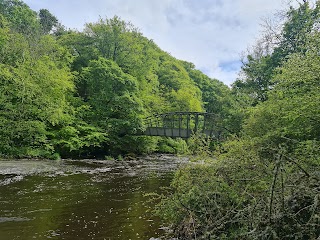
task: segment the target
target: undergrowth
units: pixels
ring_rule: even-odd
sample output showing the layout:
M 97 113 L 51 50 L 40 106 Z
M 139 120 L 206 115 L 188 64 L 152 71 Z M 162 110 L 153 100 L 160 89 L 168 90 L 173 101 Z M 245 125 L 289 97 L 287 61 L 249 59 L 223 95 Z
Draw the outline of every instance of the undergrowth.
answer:
M 309 141 L 298 143 L 294 146 L 295 152 L 279 144 L 278 148 L 261 146 L 253 139 L 234 140 L 226 142 L 221 148 L 217 148 L 213 158 L 205 149 L 193 162 L 177 171 L 170 188 L 166 194 L 155 196 L 162 201 L 156 206 L 156 213 L 170 224 L 179 239 L 316 239 L 320 237 L 320 153 L 319 142 Z

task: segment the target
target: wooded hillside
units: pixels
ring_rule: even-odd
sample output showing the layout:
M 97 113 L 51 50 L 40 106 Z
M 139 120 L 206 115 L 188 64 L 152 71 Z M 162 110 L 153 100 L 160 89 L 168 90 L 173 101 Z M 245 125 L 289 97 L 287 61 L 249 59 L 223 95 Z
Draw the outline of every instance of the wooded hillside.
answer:
M 110 19 L 102 19 L 94 23 L 87 23 L 83 31 L 68 30 L 45 8 L 36 13 L 20 0 L 1 0 L 0 5 L 0 93 L 0 154 L 4 157 L 99 157 L 107 155 L 160 151 L 158 142 L 167 141 L 162 139 L 134 136 L 136 132 L 145 130 L 143 119 L 153 114 L 175 111 L 206 111 L 220 113 L 228 118 L 232 104 L 230 89 L 218 80 L 211 79 L 195 68 L 193 64 L 179 60 L 159 48 L 152 40 L 148 39 L 131 24 L 116 16 Z

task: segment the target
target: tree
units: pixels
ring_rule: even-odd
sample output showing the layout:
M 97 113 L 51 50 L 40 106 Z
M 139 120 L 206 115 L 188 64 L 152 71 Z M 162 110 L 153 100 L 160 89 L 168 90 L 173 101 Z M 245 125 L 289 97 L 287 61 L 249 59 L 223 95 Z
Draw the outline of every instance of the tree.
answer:
M 57 18 L 53 15 L 46 9 L 40 9 L 39 14 L 41 28 L 43 33 L 46 34 L 50 33 L 50 32 L 53 28 L 58 26 L 58 22 Z
M 1 130 L 0 134 L 1 142 L 0 153 L 13 156 L 40 156 L 45 154 L 49 154 L 54 152 L 53 146 L 48 137 L 52 127 L 65 124 L 70 120 L 72 109 L 69 103 L 67 97 L 73 90 L 73 86 L 72 76 L 67 66 L 68 56 L 63 56 L 64 52 L 57 49 L 53 53 L 44 49 L 40 50 L 41 46 L 47 46 L 51 41 L 44 36 L 38 46 L 38 50 L 41 54 L 34 57 L 30 54 L 31 50 L 25 50 L 22 56 L 23 62 L 18 59 L 13 66 L 9 60 L 1 64 L 0 88 L 1 94 L 0 120 Z M 16 54 L 14 49 L 11 53 L 9 48 L 7 55 Z M 54 39 L 51 43 L 51 48 L 54 48 Z
M 100 56 L 113 61 L 117 63 L 122 69 L 125 72 L 138 77 L 136 71 L 139 71 L 139 69 L 143 69 L 145 64 L 145 58 L 144 54 L 148 49 L 148 42 L 145 41 L 138 29 L 133 26 L 130 22 L 125 22 L 116 16 L 110 19 L 101 19 L 96 23 L 92 23 L 86 24 L 84 32 L 86 35 L 93 39 L 96 48 L 100 54 Z
M 164 97 L 166 102 L 170 104 L 168 107 L 168 111 L 197 111 L 201 112 L 203 110 L 203 106 L 201 98 L 201 91 L 190 78 L 187 71 L 179 61 L 175 59 L 171 58 L 165 58 L 163 62 L 161 62 L 159 69 L 157 73 L 159 82 L 160 94 Z
M 247 56 L 247 58 L 242 67 L 242 78 L 237 80 L 233 85 L 233 90 L 235 93 L 239 92 L 243 92 L 251 97 L 252 100 L 251 105 L 255 105 L 259 103 L 267 100 L 267 92 L 273 88 L 274 82 L 271 81 L 275 74 L 275 70 L 288 60 L 290 55 L 294 53 L 301 53 L 305 52 L 305 45 L 309 34 L 316 31 L 319 17 L 320 6 L 318 0 L 314 8 L 311 7 L 308 1 L 299 4 L 298 8 L 290 7 L 286 13 L 285 20 L 280 33 L 274 33 L 275 31 L 271 34 L 276 34 L 276 37 L 263 37 L 269 41 L 274 41 L 276 38 L 276 43 L 269 44 L 269 43 L 258 42 L 252 53 Z
M 91 114 L 88 121 L 95 126 L 97 126 L 105 131 L 109 136 L 109 148 L 117 149 L 121 149 L 122 146 L 121 141 L 123 136 L 137 133 L 139 131 L 143 130 L 142 119 L 143 110 L 141 101 L 138 97 L 138 87 L 137 80 L 133 77 L 124 73 L 118 65 L 114 62 L 100 57 L 99 59 L 90 61 L 89 66 L 83 69 L 80 78 L 86 82 L 88 93 L 87 100 L 89 105 L 92 107 Z
M 58 40 L 59 44 L 67 48 L 74 58 L 71 65 L 71 69 L 80 73 L 82 69 L 83 68 L 88 66 L 90 60 L 94 60 L 98 59 L 99 54 L 97 50 L 94 45 L 94 40 L 88 36 L 83 33 L 79 32 L 72 31 L 59 37 Z
M 4 15 L 10 24 L 10 29 L 17 32 L 30 36 L 34 36 L 38 35 L 40 27 L 40 25 L 37 17 L 37 13 L 29 8 L 26 4 L 19 0 L 2 0 L 0 3 L 0 13 Z
M 245 133 L 251 136 L 262 140 L 266 143 L 272 143 L 276 145 L 282 143 L 290 143 L 313 140 L 319 141 L 320 127 L 319 129 L 320 117 L 320 113 L 318 108 L 318 104 L 320 100 L 319 93 L 320 59 L 318 55 L 320 42 L 319 33 L 315 33 L 310 36 L 304 47 L 306 53 L 301 53 L 291 54 L 287 62 L 282 65 L 274 79 L 277 83 L 274 88 L 269 94 L 269 100 L 259 105 L 251 110 L 251 115 L 246 124 L 245 129 Z
M 9 31 L 8 24 L 7 20 L 5 18 L 1 13 L 0 15 L 0 51 L 2 51 L 4 47 L 8 40 Z

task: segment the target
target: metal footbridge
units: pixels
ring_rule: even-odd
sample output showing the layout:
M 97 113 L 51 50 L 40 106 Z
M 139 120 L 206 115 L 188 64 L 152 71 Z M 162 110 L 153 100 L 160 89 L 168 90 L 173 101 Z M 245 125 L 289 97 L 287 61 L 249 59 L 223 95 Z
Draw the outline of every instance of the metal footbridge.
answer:
M 189 138 L 192 134 L 199 133 L 211 138 L 220 139 L 222 132 L 222 127 L 221 120 L 217 114 L 202 112 L 170 112 L 168 113 L 156 114 L 147 118 L 145 121 L 147 127 L 143 135 L 152 136 L 163 136 L 175 138 Z

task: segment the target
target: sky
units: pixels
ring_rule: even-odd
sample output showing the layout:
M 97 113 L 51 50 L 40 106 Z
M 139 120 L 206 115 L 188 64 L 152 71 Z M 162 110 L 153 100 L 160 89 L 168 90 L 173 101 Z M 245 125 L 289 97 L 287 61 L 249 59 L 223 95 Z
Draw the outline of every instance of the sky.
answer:
M 95 22 L 100 18 L 111 18 L 116 15 L 124 20 L 129 21 L 143 33 L 147 38 L 152 39 L 163 50 L 169 53 L 176 58 L 194 63 L 197 68 L 212 78 L 216 78 L 228 85 L 235 81 L 241 68 L 241 54 L 250 46 L 254 44 L 262 31 L 261 24 L 263 18 L 272 16 L 276 11 L 284 8 L 284 1 L 280 0 L 23 0 L 34 10 L 47 9 L 58 18 L 61 23 L 68 28 L 82 30 L 85 23 Z

